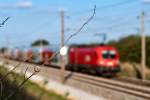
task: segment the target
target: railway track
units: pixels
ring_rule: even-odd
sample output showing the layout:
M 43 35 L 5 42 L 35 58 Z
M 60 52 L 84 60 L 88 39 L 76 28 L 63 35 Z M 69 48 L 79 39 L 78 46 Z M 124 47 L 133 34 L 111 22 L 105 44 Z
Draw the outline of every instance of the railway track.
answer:
M 121 97 L 118 97 L 116 96 L 122 96 L 122 97 L 123 98 L 128 98 L 128 100 L 150 100 L 150 82 L 148 81 L 143 81 L 135 79 L 123 78 L 116 78 L 110 79 L 99 77 L 83 74 L 74 72 L 66 71 L 65 72 L 65 81 L 64 79 L 65 84 L 69 84 L 69 86 L 72 82 L 74 82 L 78 84 L 73 84 L 73 86 L 81 89 L 91 93 L 95 95 L 100 95 L 101 97 L 103 93 L 101 92 L 106 92 L 104 97 L 108 98 L 107 94 L 108 92 L 109 90 L 110 95 L 114 96 L 114 99 L 111 100 L 126 100 L 126 99 L 120 99 Z M 37 65 L 43 68 L 42 76 L 43 75 L 48 74 L 43 71 L 45 70 L 43 69 L 47 70 L 49 74 L 48 73 L 49 76 L 47 77 L 57 77 L 57 78 L 61 76 L 60 70 L 57 68 L 58 69 L 47 67 L 42 66 L 44 65 Z M 22 62 L 22 66 L 26 66 L 31 65 L 29 66 L 34 66 L 35 64 L 28 63 Z M 18 63 L 18 61 L 13 61 L 7 60 L 10 64 L 14 63 Z M 118 92 L 114 94 L 113 94 L 114 92 Z M 108 91 L 105 91 L 106 88 Z M 86 88 L 84 87 L 88 87 L 88 89 Z M 135 99 L 130 99 L 133 98 Z M 55 72 L 55 76 L 54 74 Z M 70 81 L 71 83 L 69 83 Z M 93 92 L 94 91 L 96 92 Z
M 123 82 L 132 84 L 136 84 L 137 85 L 150 87 L 150 81 L 146 80 L 136 79 L 136 78 L 122 77 L 116 77 L 118 78 L 113 78 L 114 80 Z
M 108 88 L 114 90 L 122 92 L 129 94 L 130 94 L 140 97 L 150 100 L 150 87 L 144 86 L 139 85 L 135 84 L 132 83 L 132 84 L 128 82 L 129 83 L 125 82 L 125 83 L 121 81 L 111 80 L 106 79 L 102 78 L 98 78 L 87 76 L 89 77 L 81 75 L 80 75 L 76 75 L 73 77 L 71 78 L 75 78 L 77 80 L 82 81 L 86 83 L 94 85 L 99 87 L 99 86 Z

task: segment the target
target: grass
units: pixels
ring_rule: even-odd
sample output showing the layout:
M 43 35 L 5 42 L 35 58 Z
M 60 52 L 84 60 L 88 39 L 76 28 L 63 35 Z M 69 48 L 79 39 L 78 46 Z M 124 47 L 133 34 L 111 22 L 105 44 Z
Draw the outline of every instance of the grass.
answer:
M 17 92 L 17 94 L 10 99 L 13 100 L 67 100 L 67 98 L 57 94 L 55 92 L 51 91 L 49 91 L 37 85 L 37 84 L 30 81 L 27 81 L 22 89 Z M 6 97 L 11 93 L 17 89 L 17 85 L 21 83 L 24 79 L 23 75 L 14 73 L 13 73 L 7 77 L 3 82 L 4 86 L 2 87 L 4 87 L 3 96 L 2 98 L 5 98 Z M 4 76 L 8 70 L 5 68 L 1 66 L 0 67 L 0 77 Z M 15 78 L 15 76 L 17 76 L 16 79 Z M 15 80 L 15 84 L 13 81 Z
M 150 80 L 150 73 L 146 75 L 146 79 L 149 80 Z

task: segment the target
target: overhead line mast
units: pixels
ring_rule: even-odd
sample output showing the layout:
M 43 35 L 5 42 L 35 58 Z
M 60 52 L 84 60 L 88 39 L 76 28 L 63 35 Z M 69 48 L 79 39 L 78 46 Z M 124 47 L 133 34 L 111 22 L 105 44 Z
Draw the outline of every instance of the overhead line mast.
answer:
M 146 77 L 145 74 L 146 60 L 146 44 L 145 31 L 145 14 L 143 11 L 141 14 L 141 63 L 142 69 L 141 67 L 142 80 L 145 80 Z
M 62 10 L 60 11 L 61 19 L 61 49 L 64 45 L 64 10 Z M 61 56 L 61 76 L 62 80 L 61 80 L 63 84 L 64 80 L 64 76 L 65 78 L 64 74 L 65 68 L 64 58 L 65 57 Z

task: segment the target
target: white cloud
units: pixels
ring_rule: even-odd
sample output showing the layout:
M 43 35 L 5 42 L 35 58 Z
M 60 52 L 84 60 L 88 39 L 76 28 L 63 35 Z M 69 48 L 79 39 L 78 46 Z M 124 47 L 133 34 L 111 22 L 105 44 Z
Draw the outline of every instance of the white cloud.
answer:
M 150 0 L 140 0 L 144 3 L 150 3 Z
M 12 9 L 19 8 L 17 9 L 22 8 L 31 8 L 33 6 L 31 1 L 24 1 L 20 2 L 12 4 L 0 4 L 0 9 Z
M 19 3 L 16 5 L 16 6 L 20 8 L 31 8 L 32 6 L 32 2 L 30 1 L 23 1 Z

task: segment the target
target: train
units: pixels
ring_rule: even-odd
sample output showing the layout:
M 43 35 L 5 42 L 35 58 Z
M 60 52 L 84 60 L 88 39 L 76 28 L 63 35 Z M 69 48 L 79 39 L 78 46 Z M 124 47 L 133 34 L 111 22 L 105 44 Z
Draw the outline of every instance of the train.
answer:
M 33 47 L 31 48 L 22 48 L 24 49 L 20 48 L 7 48 L 4 53 L 4 57 L 7 58 L 16 60 L 28 62 L 33 63 L 39 64 L 50 65 L 50 60 L 49 62 L 50 57 L 54 54 L 54 51 L 47 47 Z
M 85 70 L 91 73 L 100 74 L 115 74 L 119 72 L 120 72 L 121 68 L 120 63 L 119 53 L 117 49 L 115 47 L 107 45 L 103 45 L 97 44 L 99 45 L 72 45 L 64 46 L 64 47 L 60 49 L 60 53 L 58 55 L 54 56 L 58 49 L 56 50 L 46 47 L 42 47 L 38 48 L 39 47 L 34 48 L 18 49 L 8 49 L 4 52 L 4 56 L 7 58 L 11 59 L 20 60 L 33 63 L 48 65 L 50 65 L 53 63 L 59 63 L 63 60 L 61 59 L 62 57 L 67 70 L 76 71 L 80 71 Z M 49 60 L 53 57 L 55 58 L 53 60 Z

